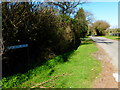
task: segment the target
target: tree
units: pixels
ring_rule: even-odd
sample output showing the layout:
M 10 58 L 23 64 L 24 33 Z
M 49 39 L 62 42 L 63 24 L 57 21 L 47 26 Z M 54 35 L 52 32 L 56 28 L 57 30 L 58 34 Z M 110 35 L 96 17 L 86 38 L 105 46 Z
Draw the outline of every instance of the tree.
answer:
M 91 12 L 85 11 L 86 19 L 88 22 L 88 24 L 92 24 L 90 23 L 94 22 L 95 19 L 94 18 L 93 14 Z
M 44 60 L 52 51 L 49 49 L 54 48 L 58 45 L 55 45 L 60 41 L 62 37 L 60 33 L 59 32 L 59 18 L 53 10 L 54 9 L 48 8 L 33 8 L 33 6 L 31 3 L 27 2 L 16 2 L 12 3 L 8 2 L 2 2 L 2 34 L 5 48 L 5 52 L 3 54 L 3 68 L 4 74 L 8 72 L 6 72 L 7 69 L 9 74 L 11 71 L 12 70 L 14 71 L 12 72 L 17 72 L 15 68 L 20 68 L 22 65 L 23 69 L 25 65 L 29 63 L 37 61 L 37 58 L 45 58 L 43 59 L 38 59 L 40 60 Z M 21 44 L 28 44 L 28 47 L 20 49 L 10 50 L 7 49 L 7 47 Z M 46 55 L 43 55 L 44 52 Z M 49 52 L 49 53 L 45 53 L 47 52 Z M 36 5 L 35 3 L 34 6 Z M 1 42 L 0 44 L 2 44 Z
M 109 23 L 106 23 L 108 22 L 101 20 L 99 20 L 95 22 L 92 24 L 92 26 L 95 30 L 98 36 L 105 35 L 105 30 L 110 27 Z
M 86 2 L 81 2 L 80 0 L 77 2 L 70 2 L 69 0 L 65 2 L 49 2 L 49 4 L 54 6 L 60 10 L 60 14 L 64 14 L 69 15 L 76 12 L 75 11 L 75 10 L 77 6 L 85 3 Z
M 80 8 L 75 16 L 75 20 L 77 21 L 76 27 L 77 27 L 76 31 L 78 29 L 80 33 L 80 37 L 85 37 L 87 33 L 88 27 L 88 23 L 86 19 L 85 13 L 83 9 L 84 8 Z

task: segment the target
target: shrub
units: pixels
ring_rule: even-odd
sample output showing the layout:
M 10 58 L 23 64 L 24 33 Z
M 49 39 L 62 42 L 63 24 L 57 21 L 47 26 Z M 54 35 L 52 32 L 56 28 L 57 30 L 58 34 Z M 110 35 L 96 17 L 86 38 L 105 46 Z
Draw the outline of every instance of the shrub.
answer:
M 6 74 L 10 74 L 18 72 L 23 72 L 28 64 L 38 61 L 45 62 L 45 60 L 46 60 L 53 57 L 57 54 L 57 55 L 74 49 L 78 47 L 80 43 L 79 35 L 77 30 L 76 29 L 75 33 L 73 29 L 71 29 L 73 24 L 70 22 L 72 22 L 70 17 L 65 15 L 59 15 L 59 14 L 56 9 L 55 9 L 51 7 L 45 7 L 41 5 L 42 6 L 38 7 L 36 6 L 38 5 L 27 2 L 11 3 L 7 2 L 3 2 L 2 5 L 3 16 L 2 21 L 3 25 L 2 30 L 4 43 L 5 49 L 3 56 L 3 76 Z M 18 45 L 20 44 L 28 44 L 28 47 L 26 48 L 11 50 L 7 50 L 8 46 Z M 33 6 L 35 7 L 37 8 L 33 8 Z

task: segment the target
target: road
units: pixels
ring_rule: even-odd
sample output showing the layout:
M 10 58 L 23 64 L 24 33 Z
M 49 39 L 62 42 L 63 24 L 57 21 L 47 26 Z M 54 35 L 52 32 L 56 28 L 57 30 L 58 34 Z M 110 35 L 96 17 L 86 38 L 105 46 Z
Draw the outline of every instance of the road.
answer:
M 109 53 L 108 54 L 111 59 L 111 62 L 116 69 L 118 72 L 115 72 L 118 73 L 119 72 L 120 75 L 120 64 L 118 65 L 119 58 L 118 55 L 118 50 L 120 50 L 119 47 L 120 49 L 120 41 L 116 40 L 113 40 L 102 37 L 91 36 L 90 38 L 94 40 L 92 41 L 94 41 L 101 47 L 107 52 L 105 53 Z

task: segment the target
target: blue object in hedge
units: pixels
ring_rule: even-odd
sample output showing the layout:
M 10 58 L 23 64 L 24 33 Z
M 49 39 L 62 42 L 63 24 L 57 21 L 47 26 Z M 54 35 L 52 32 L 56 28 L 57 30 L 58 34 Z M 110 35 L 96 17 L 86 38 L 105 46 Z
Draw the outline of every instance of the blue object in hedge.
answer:
M 28 44 L 21 44 L 23 45 L 19 45 L 11 46 L 7 47 L 7 49 L 16 49 L 21 48 L 28 47 Z

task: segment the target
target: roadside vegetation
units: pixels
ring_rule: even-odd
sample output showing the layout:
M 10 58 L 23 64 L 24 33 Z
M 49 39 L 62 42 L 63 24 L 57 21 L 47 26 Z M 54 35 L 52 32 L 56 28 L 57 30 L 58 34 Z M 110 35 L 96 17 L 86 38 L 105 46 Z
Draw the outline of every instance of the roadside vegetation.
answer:
M 94 80 L 98 77 L 101 70 L 101 63 L 90 55 L 98 50 L 96 46 L 93 41 L 87 38 L 91 35 L 93 31 L 99 30 L 99 34 L 102 35 L 102 30 L 108 28 L 110 25 L 103 21 L 98 22 L 96 26 L 96 23 L 91 29 L 89 25 L 93 25 L 90 19 L 90 13 L 86 13 L 83 8 L 75 8 L 79 5 L 85 3 L 77 2 L 13 2 L 15 3 L 9 2 L 2 2 L 2 30 L 3 42 L 1 46 L 5 48 L 4 49 L 2 55 L 2 66 L 3 71 L 2 85 L 3 88 L 56 88 L 92 88 Z M 22 45 L 27 43 L 28 47 L 15 49 L 9 49 L 10 46 Z M 99 28 L 99 23 L 102 26 L 104 22 L 106 24 L 105 28 Z M 74 14 L 74 18 L 70 16 Z
M 76 6 L 83 3 L 77 2 L 73 3 L 67 2 L 58 2 L 52 3 L 46 2 L 18 2 L 20 3 L 14 2 L 16 3 L 8 2 L 2 2 L 2 28 L 3 42 L 5 49 L 4 48 L 3 59 L 3 76 L 8 76 L 19 72 L 20 73 L 27 72 L 26 67 L 30 64 L 40 62 L 42 63 L 47 61 L 47 60 L 59 55 L 69 52 L 73 50 L 76 50 L 79 46 L 81 44 L 80 37 L 85 37 L 87 34 L 87 25 L 88 25 L 85 14 L 83 8 L 81 8 L 77 9 L 74 18 L 69 17 L 74 11 Z M 24 44 L 28 44 L 28 47 L 19 49 L 13 49 L 9 50 L 8 47 L 10 46 L 21 45 Z
M 97 78 L 95 77 L 99 77 L 99 73 L 101 72 L 101 62 L 92 57 L 91 54 L 97 51 L 98 50 L 96 46 L 93 42 L 94 41 L 87 39 L 89 40 L 83 40 L 81 45 L 79 46 L 77 50 L 74 50 L 70 52 L 66 53 L 65 53 L 54 58 L 49 60 L 43 64 L 37 63 L 36 67 L 23 74 L 21 73 L 5 78 L 5 76 L 2 80 L 3 86 L 3 88 L 14 88 L 12 87 L 19 88 L 56 88 L 92 88 L 94 80 Z

